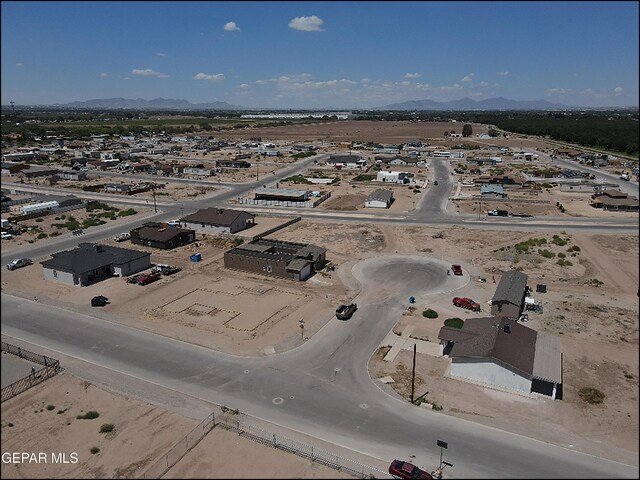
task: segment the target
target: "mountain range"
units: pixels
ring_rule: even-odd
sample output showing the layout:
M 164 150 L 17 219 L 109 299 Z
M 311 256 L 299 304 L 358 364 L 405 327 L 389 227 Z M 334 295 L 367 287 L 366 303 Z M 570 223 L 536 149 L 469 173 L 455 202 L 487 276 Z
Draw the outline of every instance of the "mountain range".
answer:
M 194 103 L 181 99 L 173 99 L 157 98 L 149 100 L 140 99 L 111 98 L 109 99 L 95 99 L 84 101 L 77 101 L 56 106 L 60 107 L 84 109 L 136 109 L 159 110 L 163 109 L 168 110 L 194 110 L 198 109 L 215 110 L 245 110 L 245 107 L 229 104 L 225 102 Z
M 413 100 L 365 109 L 360 108 L 356 110 L 370 110 L 383 111 L 387 110 L 404 111 L 475 111 L 508 110 L 565 110 L 582 109 L 586 107 L 569 106 L 544 100 L 512 100 L 501 97 L 497 97 L 477 101 L 469 98 L 440 102 L 429 99 L 419 100 Z M 250 110 L 258 111 L 263 110 L 273 111 L 278 110 L 301 110 L 284 108 L 278 109 L 271 109 L 247 107 L 232 104 L 222 101 L 203 103 L 192 103 L 183 99 L 167 99 L 159 97 L 151 100 L 118 98 L 98 99 L 83 101 L 76 101 L 64 104 L 49 105 L 51 106 L 74 109 L 127 109 L 150 110 Z M 311 111 L 315 109 L 302 109 Z
M 420 100 L 412 100 L 404 102 L 391 104 L 375 108 L 372 110 L 432 110 L 436 111 L 449 110 L 463 110 L 467 111 L 472 110 L 560 110 L 576 108 L 578 107 L 570 107 L 560 103 L 554 103 L 544 100 L 523 101 L 506 99 L 502 97 L 491 98 L 477 101 L 466 97 L 461 99 L 443 102 L 438 102 L 430 99 Z

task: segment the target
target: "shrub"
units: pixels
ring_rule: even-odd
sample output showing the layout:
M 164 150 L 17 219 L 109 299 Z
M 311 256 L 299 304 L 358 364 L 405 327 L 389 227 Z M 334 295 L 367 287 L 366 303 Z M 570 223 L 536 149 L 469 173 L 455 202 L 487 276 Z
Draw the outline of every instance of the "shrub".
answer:
M 461 320 L 463 319 L 457 317 L 453 317 L 445 320 L 444 323 L 445 326 L 453 328 L 457 328 L 461 329 L 464 324 L 464 320 Z
M 79 415 L 75 418 L 80 419 L 94 419 L 99 417 L 99 413 L 95 411 L 89 411 L 83 415 Z
M 595 388 L 589 387 L 585 387 L 579 390 L 578 394 L 582 400 L 588 403 L 593 404 L 601 404 L 604 400 L 606 396 L 604 393 Z
M 570 251 L 578 252 L 580 251 L 580 247 L 576 245 L 569 247 L 567 251 L 572 252 Z
M 55 237 L 60 235 L 62 234 L 58 231 L 53 231 L 50 235 L 51 237 Z
M 551 258 L 555 257 L 555 253 L 552 252 L 546 249 L 542 249 L 544 250 L 538 250 L 538 253 L 542 256 L 546 258 Z
M 129 216 L 137 214 L 137 212 L 135 209 L 131 208 L 129 208 L 129 209 L 118 212 L 118 216 L 120 217 Z
M 101 450 L 97 447 L 93 447 L 90 449 L 90 453 L 92 454 L 96 454 Z
M 44 220 L 43 218 L 39 217 L 34 220 L 37 222 L 43 222 Z
M 552 240 L 552 244 L 553 243 L 559 246 L 563 246 L 567 244 L 568 242 L 557 235 L 554 235 Z
M 431 319 L 436 318 L 438 317 L 438 313 L 435 311 L 431 309 L 427 309 L 422 312 L 423 317 L 429 318 Z
M 567 260 L 565 260 L 561 258 L 561 259 L 558 260 L 557 264 L 561 266 L 572 266 L 573 264 L 571 261 Z
M 47 234 L 43 232 L 39 234 L 38 234 L 37 238 L 40 239 L 42 239 L 48 237 L 48 234 Z
M 561 252 L 559 254 L 558 252 L 558 257 L 564 259 L 566 256 L 566 254 Z
M 101 433 L 105 433 L 112 432 L 114 429 L 114 425 L 112 424 L 102 424 L 99 431 Z
M 55 409 L 55 406 L 53 405 L 48 405 L 47 408 L 47 410 L 51 411 L 51 410 Z

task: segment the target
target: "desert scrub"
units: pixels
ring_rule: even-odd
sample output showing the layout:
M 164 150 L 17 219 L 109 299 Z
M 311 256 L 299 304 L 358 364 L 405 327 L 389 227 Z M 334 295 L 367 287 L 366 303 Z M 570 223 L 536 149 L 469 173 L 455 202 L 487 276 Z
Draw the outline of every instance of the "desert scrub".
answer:
M 99 431 L 101 433 L 108 433 L 113 431 L 114 429 L 114 425 L 112 424 L 102 424 Z
M 606 396 L 604 393 L 595 388 L 591 387 L 585 387 L 579 390 L 578 394 L 582 400 L 590 404 L 602 404 Z

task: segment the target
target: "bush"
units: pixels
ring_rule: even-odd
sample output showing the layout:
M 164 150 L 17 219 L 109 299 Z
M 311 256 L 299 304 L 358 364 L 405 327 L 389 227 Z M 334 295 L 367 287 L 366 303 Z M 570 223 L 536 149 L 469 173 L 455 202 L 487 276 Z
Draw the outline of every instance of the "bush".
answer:
M 567 251 L 569 252 L 574 251 L 574 252 L 578 252 L 580 251 L 580 247 L 576 245 L 569 247 Z
M 578 394 L 582 400 L 588 403 L 593 404 L 601 404 L 607 396 L 604 393 L 595 388 L 589 387 L 585 387 L 579 390 Z
M 552 241 L 555 245 L 562 246 L 566 245 L 568 242 L 557 235 L 554 235 Z
M 99 413 L 95 411 L 89 411 L 83 415 L 79 415 L 75 418 L 80 419 L 94 419 L 99 417 Z
M 464 324 L 464 320 L 461 320 L 463 319 L 457 317 L 453 317 L 445 320 L 444 323 L 445 326 L 453 328 L 456 328 L 461 329 Z
M 112 432 L 114 429 L 114 425 L 112 424 L 102 424 L 99 431 L 101 433 L 105 433 Z
M 38 234 L 37 238 L 40 239 L 42 239 L 48 237 L 48 234 L 47 234 L 43 232 L 39 234 Z
M 90 449 L 90 453 L 95 454 L 96 454 L 101 450 L 97 447 L 93 447 Z
M 438 313 L 435 311 L 431 309 L 427 309 L 423 311 L 422 316 L 428 318 L 433 319 L 438 317 Z
M 55 409 L 55 406 L 53 405 L 48 405 L 47 408 L 47 410 L 51 411 L 51 410 Z
M 567 255 L 561 252 L 559 254 L 558 252 L 558 257 L 564 259 L 566 256 Z
M 561 266 L 572 266 L 573 264 L 571 261 L 567 260 L 565 260 L 561 258 L 561 259 L 558 260 L 557 264 Z
M 542 256 L 546 258 L 551 258 L 555 257 L 555 253 L 552 252 L 546 249 L 542 250 L 538 250 L 538 253 Z
M 129 208 L 129 209 L 118 212 L 118 217 L 130 216 L 133 215 L 137 214 L 137 212 L 135 209 L 131 208 Z
M 43 218 L 39 217 L 34 220 L 37 222 L 43 222 L 44 220 Z

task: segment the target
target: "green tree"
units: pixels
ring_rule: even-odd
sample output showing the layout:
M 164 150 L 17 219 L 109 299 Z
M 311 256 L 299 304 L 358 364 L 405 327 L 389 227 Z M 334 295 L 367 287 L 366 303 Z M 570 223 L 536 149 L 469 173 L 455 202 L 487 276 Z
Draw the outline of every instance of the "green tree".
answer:
M 462 132 L 462 136 L 464 137 L 468 137 L 472 135 L 472 126 L 469 124 L 465 124 L 463 127 Z

